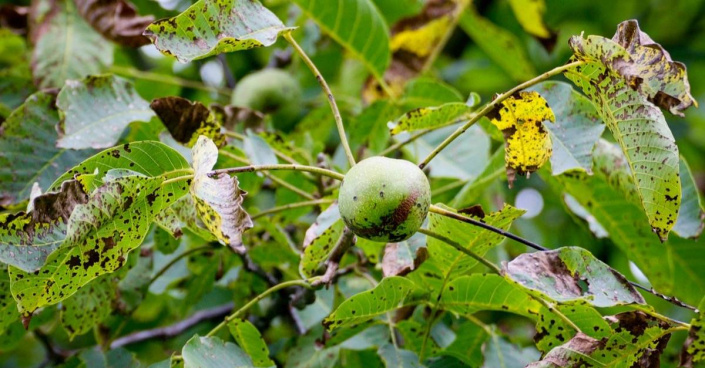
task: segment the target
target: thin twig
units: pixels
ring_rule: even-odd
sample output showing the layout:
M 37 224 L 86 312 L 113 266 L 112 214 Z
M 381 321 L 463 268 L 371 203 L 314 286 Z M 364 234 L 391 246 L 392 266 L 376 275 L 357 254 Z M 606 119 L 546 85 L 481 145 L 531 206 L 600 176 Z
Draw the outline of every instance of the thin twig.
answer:
M 308 172 L 333 178 L 339 180 L 343 180 L 344 175 L 333 171 L 312 166 L 288 164 L 275 164 L 271 165 L 254 165 L 214 170 L 208 173 L 209 178 L 220 174 L 231 173 L 238 173 L 262 171 L 287 170 Z
M 575 61 L 553 69 L 519 85 L 500 95 L 486 105 L 474 116 L 454 132 L 435 148 L 418 166 L 422 169 L 429 164 L 431 160 L 453 141 L 483 117 L 495 109 L 497 105 L 517 92 L 534 85 L 551 77 L 559 74 L 571 68 L 584 64 L 584 61 Z
M 229 313 L 234 308 L 234 304 L 231 302 L 226 304 L 194 313 L 193 315 L 186 319 L 167 326 L 133 333 L 114 340 L 109 347 L 112 349 L 140 342 L 157 338 L 162 339 L 166 339 L 176 337 L 192 327 L 204 321 L 221 318 Z
M 296 41 L 291 34 L 290 32 L 284 34 L 284 38 L 291 44 L 294 49 L 300 56 L 304 62 L 309 68 L 316 78 L 326 95 L 334 117 L 339 136 L 350 166 L 354 166 L 356 163 L 355 159 L 348 142 L 344 127 L 343 121 L 334 97 L 330 88 L 320 72 L 312 61 Z
M 253 220 L 260 217 L 292 209 L 297 208 L 309 206 L 315 206 L 323 204 L 329 204 L 335 202 L 331 199 L 320 199 L 316 200 L 301 202 L 293 203 L 281 206 L 271 208 L 253 215 L 251 217 Z

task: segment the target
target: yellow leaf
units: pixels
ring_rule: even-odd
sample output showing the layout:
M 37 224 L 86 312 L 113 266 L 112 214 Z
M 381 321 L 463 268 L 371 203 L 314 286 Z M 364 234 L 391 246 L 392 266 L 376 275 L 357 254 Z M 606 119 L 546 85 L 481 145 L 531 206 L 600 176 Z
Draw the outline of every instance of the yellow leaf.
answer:
M 555 122 L 555 117 L 546 100 L 536 92 L 519 92 L 504 101 L 488 116 L 493 124 L 504 133 L 505 141 L 505 160 L 509 184 L 511 188 L 516 174 L 527 175 L 541 167 L 550 158 L 552 151 L 551 140 L 547 130 L 543 126 L 544 121 Z
M 552 33 L 546 26 L 543 21 L 543 16 L 546 10 L 546 6 L 544 0 L 510 0 L 509 2 L 519 23 L 527 33 L 537 37 L 546 39 L 552 37 Z
M 412 53 L 422 58 L 426 57 L 434 50 L 444 37 L 447 32 L 452 20 L 452 16 L 445 16 L 431 21 L 425 24 L 420 28 L 404 30 L 394 35 L 391 40 L 391 47 L 392 51 L 404 50 Z

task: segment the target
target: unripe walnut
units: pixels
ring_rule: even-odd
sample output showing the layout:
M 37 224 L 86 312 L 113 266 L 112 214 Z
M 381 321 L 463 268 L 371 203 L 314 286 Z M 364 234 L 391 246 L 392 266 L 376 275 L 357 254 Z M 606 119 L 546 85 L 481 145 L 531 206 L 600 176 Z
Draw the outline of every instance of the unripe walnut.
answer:
M 381 157 L 371 157 L 360 162 L 347 172 L 341 185 L 339 195 L 339 211 L 344 222 L 357 236 L 374 241 L 385 242 L 398 242 L 410 238 L 421 226 L 428 213 L 431 198 L 430 185 L 426 176 L 416 165 L 408 161 Z
M 231 99 L 231 103 L 236 106 L 245 107 L 272 115 L 273 126 L 279 130 L 290 131 L 300 114 L 302 103 L 302 92 L 297 80 L 288 73 L 280 69 L 268 68 L 245 76 L 236 86 Z

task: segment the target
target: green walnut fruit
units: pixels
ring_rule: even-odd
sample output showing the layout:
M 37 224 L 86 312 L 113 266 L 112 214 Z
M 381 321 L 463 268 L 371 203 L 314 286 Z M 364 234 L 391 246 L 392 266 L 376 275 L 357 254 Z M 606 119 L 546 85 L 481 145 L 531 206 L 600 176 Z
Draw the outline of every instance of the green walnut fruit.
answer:
M 268 68 L 248 75 L 238 82 L 233 92 L 231 103 L 236 106 L 245 107 L 272 115 L 273 126 L 280 130 L 287 131 L 291 130 L 301 111 L 302 92 L 297 80 L 284 70 Z
M 430 185 L 426 176 L 416 165 L 408 161 L 381 157 L 371 157 L 360 162 L 347 172 L 341 185 L 338 199 L 340 213 L 344 222 L 357 236 L 374 241 L 385 242 L 398 242 L 410 238 L 421 226 L 428 213 L 431 198 Z

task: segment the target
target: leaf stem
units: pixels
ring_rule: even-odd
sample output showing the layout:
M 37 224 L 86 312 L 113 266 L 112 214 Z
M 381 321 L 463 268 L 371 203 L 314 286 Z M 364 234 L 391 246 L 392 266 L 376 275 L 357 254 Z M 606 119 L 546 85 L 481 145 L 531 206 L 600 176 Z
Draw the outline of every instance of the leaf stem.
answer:
M 584 61 L 575 61 L 555 68 L 532 79 L 518 85 L 506 92 L 498 96 L 492 101 L 485 105 L 476 115 L 450 135 L 433 150 L 418 166 L 422 169 L 429 164 L 431 160 L 459 136 L 474 124 L 493 110 L 500 103 L 515 93 L 563 72 L 571 68 L 584 64 Z
M 287 182 L 286 181 L 267 172 L 263 172 L 264 175 L 275 183 L 297 194 L 302 197 L 314 201 L 315 197 L 309 193 Z M 225 156 L 248 165 L 251 163 L 248 159 L 238 156 L 226 151 L 220 151 L 219 153 Z
M 208 173 L 210 177 L 225 173 L 237 173 L 263 171 L 286 170 L 308 172 L 328 177 L 339 180 L 343 180 L 344 175 L 333 171 L 317 167 L 311 166 L 292 164 L 274 164 L 272 165 L 253 165 L 238 167 L 214 170 Z
M 292 280 L 290 281 L 286 281 L 271 287 L 251 300 L 246 304 L 235 312 L 225 317 L 223 321 L 211 330 L 206 336 L 210 337 L 216 334 L 219 330 L 227 325 L 231 321 L 237 318 L 254 305 L 269 295 L 284 288 L 295 286 L 301 286 L 309 289 L 313 288 L 310 284 L 303 280 Z
M 352 168 L 356 163 L 355 159 L 348 142 L 341 115 L 334 97 L 330 88 L 320 72 L 312 61 L 292 36 L 291 32 L 288 32 L 283 35 L 286 40 L 291 44 L 294 49 L 300 56 L 304 62 L 309 68 L 316 78 L 326 95 L 333 114 L 338 132 L 340 136 L 341 143 L 343 147 L 349 163 Z
M 143 80 L 178 86 L 182 87 L 191 88 L 208 92 L 215 92 L 221 95 L 227 96 L 231 96 L 232 92 L 228 89 L 219 88 L 208 86 L 202 83 L 173 76 L 140 70 L 132 68 L 117 66 L 111 66 L 109 71 L 117 74 Z
M 284 211 L 291 209 L 309 206 L 315 206 L 323 204 L 329 204 L 335 201 L 331 199 L 319 199 L 315 200 L 293 203 L 285 205 L 272 208 L 258 213 L 251 216 L 253 220 L 257 218 L 276 213 Z
M 283 160 L 292 164 L 300 164 L 300 163 L 291 157 L 276 149 L 272 147 L 270 147 L 276 156 Z M 235 132 L 226 130 L 225 132 L 224 130 L 224 135 L 234 138 L 238 140 L 243 141 L 246 139 L 246 136 L 242 134 Z M 225 151 L 220 151 L 221 154 Z
M 385 156 L 390 153 L 394 152 L 403 146 L 416 140 L 426 134 L 436 129 L 425 129 L 420 131 L 416 132 L 409 136 L 409 138 L 403 141 L 399 141 L 392 145 L 388 147 L 384 150 L 379 153 L 378 156 Z
M 439 240 L 449 245 L 455 249 L 467 255 L 481 263 L 487 267 L 493 272 L 497 274 L 501 274 L 501 269 L 483 257 L 467 249 L 457 242 L 442 235 L 427 229 L 422 228 L 418 230 L 421 233 Z
M 193 173 L 192 175 L 181 176 L 169 179 L 166 180 L 162 182 L 160 186 L 165 186 L 165 185 L 177 182 L 194 178 L 194 177 Z

